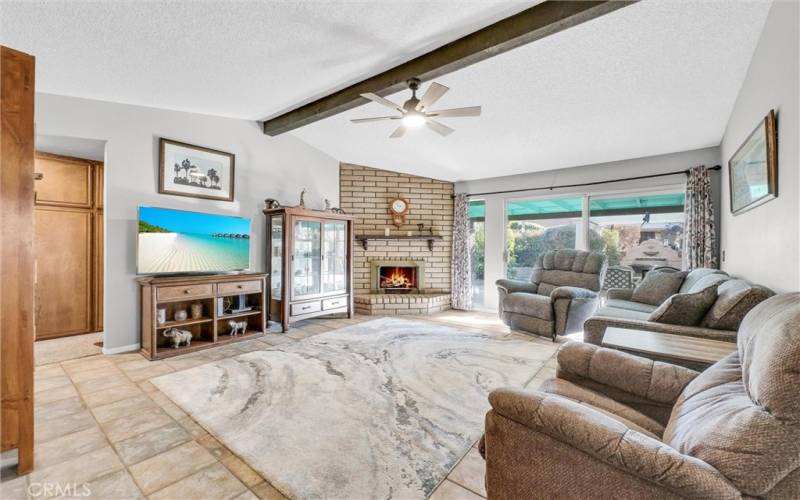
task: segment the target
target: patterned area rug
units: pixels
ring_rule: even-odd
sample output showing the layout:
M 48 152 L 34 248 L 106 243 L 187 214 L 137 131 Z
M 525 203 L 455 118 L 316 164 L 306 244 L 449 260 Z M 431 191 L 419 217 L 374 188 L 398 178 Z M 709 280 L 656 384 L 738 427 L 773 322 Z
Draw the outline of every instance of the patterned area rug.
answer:
M 152 382 L 217 438 L 289 498 L 308 499 L 426 498 L 482 433 L 484 416 L 489 407 L 486 394 L 498 386 L 525 386 L 551 354 L 518 335 L 490 335 L 464 331 L 427 322 L 382 318 L 340 329 L 265 351 L 257 351 L 156 378 Z

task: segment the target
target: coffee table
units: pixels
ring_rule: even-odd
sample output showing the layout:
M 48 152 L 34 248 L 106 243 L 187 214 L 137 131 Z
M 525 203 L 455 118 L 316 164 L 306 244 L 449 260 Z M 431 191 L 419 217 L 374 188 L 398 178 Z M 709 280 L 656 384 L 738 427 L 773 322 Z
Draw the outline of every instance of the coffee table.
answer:
M 607 327 L 601 346 L 620 350 L 652 359 L 679 365 L 698 370 L 703 370 L 737 349 L 736 343 L 663 333 L 615 327 Z

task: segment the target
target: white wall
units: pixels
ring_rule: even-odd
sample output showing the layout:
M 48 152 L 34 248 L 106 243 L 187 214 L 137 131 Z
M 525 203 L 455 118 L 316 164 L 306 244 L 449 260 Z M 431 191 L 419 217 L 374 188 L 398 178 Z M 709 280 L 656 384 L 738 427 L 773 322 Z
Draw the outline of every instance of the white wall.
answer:
M 252 218 L 251 270 L 264 270 L 264 241 L 263 200 L 268 197 L 295 204 L 303 187 L 307 188 L 306 203 L 321 208 L 326 197 L 338 205 L 338 161 L 290 135 L 271 137 L 264 135 L 255 122 L 37 93 L 36 100 L 36 134 L 106 140 L 105 165 L 106 190 L 105 335 L 104 344 L 107 351 L 138 345 L 140 340 L 139 301 L 137 292 L 135 255 L 137 206 L 147 205 L 243 216 Z M 164 137 L 234 153 L 236 157 L 235 202 L 221 202 L 157 194 L 158 137 Z
M 800 62 L 799 45 L 800 5 L 796 2 L 775 2 L 772 6 L 727 126 L 721 145 L 721 158 L 726 164 L 723 178 L 722 219 L 723 228 L 722 249 L 726 255 L 721 268 L 731 273 L 770 287 L 779 292 L 800 290 L 800 173 L 798 113 L 800 114 L 798 66 Z M 777 115 L 778 145 L 778 198 L 735 217 L 730 213 L 727 162 L 746 138 L 770 110 L 775 108 Z
M 720 163 L 720 150 L 716 147 L 670 154 L 525 174 L 491 178 L 456 183 L 454 191 L 474 194 L 528 188 L 575 184 L 680 171 L 699 165 L 711 167 Z M 505 247 L 504 203 L 506 199 L 521 198 L 551 197 L 557 195 L 578 195 L 610 193 L 617 191 L 637 190 L 648 191 L 682 186 L 685 182 L 685 175 L 681 174 L 649 179 L 580 187 L 475 196 L 486 201 L 485 295 L 485 308 L 496 308 L 497 296 L 494 281 L 504 277 L 504 268 L 502 258 Z M 712 179 L 715 196 L 715 205 L 719 208 L 720 172 L 712 172 Z M 720 209 L 716 211 L 718 221 Z

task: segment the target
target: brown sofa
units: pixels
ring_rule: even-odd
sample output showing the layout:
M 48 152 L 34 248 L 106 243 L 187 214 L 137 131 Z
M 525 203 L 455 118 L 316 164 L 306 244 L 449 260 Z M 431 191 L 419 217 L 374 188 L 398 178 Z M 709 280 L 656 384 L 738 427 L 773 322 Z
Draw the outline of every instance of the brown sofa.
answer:
M 500 319 L 511 328 L 549 337 L 555 340 L 557 336 L 581 331 L 585 320 L 596 310 L 599 304 L 599 293 L 607 265 L 607 259 L 603 254 L 577 250 L 566 249 L 546 252 L 537 258 L 530 281 L 525 281 L 501 279 L 496 281 L 499 298 L 498 305 Z
M 681 294 L 695 293 L 711 286 L 717 286 L 717 298 L 700 322 L 694 325 L 679 325 L 649 320 L 650 316 L 661 304 L 634 301 L 634 289 L 608 289 L 605 302 L 583 325 L 585 342 L 601 345 L 606 328 L 610 326 L 651 331 L 734 342 L 736 338 L 736 332 L 744 316 L 759 303 L 774 295 L 770 289 L 735 278 L 720 270 L 704 268 L 692 270 L 684 279 L 676 293 Z
M 491 410 L 487 413 L 481 451 L 486 460 L 486 485 L 489 499 L 586 498 L 638 499 L 643 498 L 729 498 L 758 497 L 779 499 L 800 498 L 800 316 L 800 292 L 771 297 L 750 311 L 740 326 L 737 350 L 702 373 L 589 344 L 569 343 L 559 351 L 557 375 L 538 390 L 500 389 L 490 393 Z

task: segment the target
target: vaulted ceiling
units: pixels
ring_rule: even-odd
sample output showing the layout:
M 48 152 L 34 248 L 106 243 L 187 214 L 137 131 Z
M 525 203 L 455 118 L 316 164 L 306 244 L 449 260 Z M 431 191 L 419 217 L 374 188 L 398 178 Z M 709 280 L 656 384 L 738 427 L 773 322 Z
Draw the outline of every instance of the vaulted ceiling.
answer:
M 371 103 L 290 132 L 342 161 L 454 180 L 465 180 L 625 159 L 718 145 L 771 3 L 762 1 L 730 1 L 726 2 L 645 0 L 633 5 L 437 79 L 452 89 L 436 107 L 483 106 L 482 117 L 446 120 L 457 132 L 444 138 L 421 128 L 398 140 L 388 138 L 395 123 L 351 124 L 350 118 L 385 115 L 387 110 Z M 0 4 L 0 35 L 2 43 L 37 55 L 37 91 L 249 119 L 267 118 L 397 64 L 539 2 L 450 1 L 386 2 L 315 1 L 310 2 L 54 2 L 4 0 Z M 388 98 L 401 103 L 408 95 L 401 93 Z

